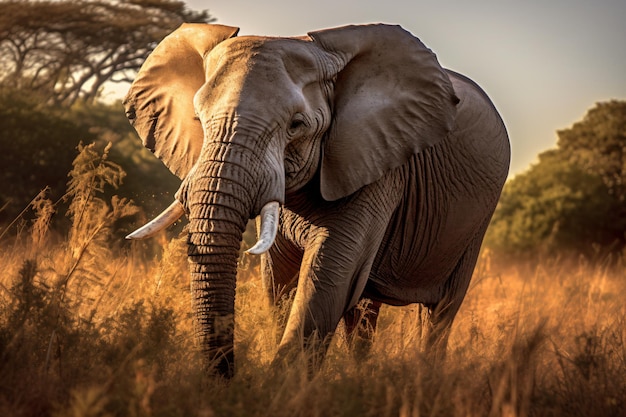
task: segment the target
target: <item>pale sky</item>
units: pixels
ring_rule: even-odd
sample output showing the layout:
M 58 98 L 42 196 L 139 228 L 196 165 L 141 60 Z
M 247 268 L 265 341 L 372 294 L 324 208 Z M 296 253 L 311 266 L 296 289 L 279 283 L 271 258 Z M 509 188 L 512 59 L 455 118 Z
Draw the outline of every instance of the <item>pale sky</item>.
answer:
M 626 0 L 443 0 L 435 1 L 403 0 L 318 0 L 305 2 L 281 0 L 250 1 L 238 0 L 186 0 L 187 5 L 196 10 L 207 9 L 222 24 L 241 27 L 240 35 L 269 35 L 286 36 L 301 35 L 313 30 L 358 23 L 382 23 L 399 24 L 419 38 L 436 53 L 443 66 L 465 74 L 480 84 L 491 97 L 506 123 L 512 143 L 511 175 L 521 172 L 536 160 L 537 154 L 556 145 L 556 131 L 570 126 L 581 119 L 596 102 L 614 99 L 626 100 Z

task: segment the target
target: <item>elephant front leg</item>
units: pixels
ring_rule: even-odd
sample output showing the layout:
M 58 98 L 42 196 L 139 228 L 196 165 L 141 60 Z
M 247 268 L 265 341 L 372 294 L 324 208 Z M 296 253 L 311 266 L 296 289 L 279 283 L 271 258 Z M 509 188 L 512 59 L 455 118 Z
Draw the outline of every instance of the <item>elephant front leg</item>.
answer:
M 350 278 L 347 265 L 342 267 L 333 267 L 326 265 L 329 261 L 324 255 L 325 238 L 319 238 L 316 243 L 305 251 L 303 262 L 301 267 L 295 296 L 292 303 L 285 330 L 279 346 L 276 362 L 292 363 L 296 355 L 303 352 L 311 353 L 310 359 L 311 370 L 318 368 L 328 346 L 331 336 L 343 314 L 350 287 Z
M 261 275 L 263 288 L 270 306 L 280 306 L 290 295 L 292 290 L 296 288 L 300 267 L 303 256 L 303 251 L 288 241 L 282 236 L 278 234 L 273 245 L 270 250 L 261 256 Z
M 370 274 L 374 260 L 382 242 L 390 220 L 402 197 L 403 184 L 392 173 L 369 185 L 347 199 L 335 202 L 324 202 L 314 191 L 306 191 L 293 198 L 293 207 L 283 211 L 282 226 L 288 239 L 298 243 L 304 250 L 295 296 L 278 351 L 277 361 L 281 362 L 302 351 L 312 353 L 311 364 L 313 369 L 320 365 L 337 326 L 345 312 L 357 304 L 362 295 Z M 315 201 L 315 205 L 310 204 L 311 199 Z
M 278 235 L 272 248 L 266 253 L 262 255 L 261 262 L 261 275 L 263 287 L 270 309 L 272 309 L 276 325 L 276 343 L 280 342 L 286 326 L 288 316 L 293 299 L 293 294 L 297 284 L 299 272 L 303 254 L 301 250 L 287 241 L 280 235 Z
M 312 371 L 320 366 L 335 330 L 344 313 L 354 306 L 359 300 L 369 276 L 373 261 L 384 234 L 386 219 L 370 219 L 364 221 L 369 227 L 346 229 L 338 228 L 342 231 L 329 231 L 325 228 L 320 228 L 320 232 L 313 239 L 305 251 L 299 275 L 296 293 L 288 319 L 285 331 L 278 350 L 277 361 L 292 361 L 294 354 L 304 351 L 311 354 L 310 361 Z M 352 232 L 348 236 L 343 230 Z

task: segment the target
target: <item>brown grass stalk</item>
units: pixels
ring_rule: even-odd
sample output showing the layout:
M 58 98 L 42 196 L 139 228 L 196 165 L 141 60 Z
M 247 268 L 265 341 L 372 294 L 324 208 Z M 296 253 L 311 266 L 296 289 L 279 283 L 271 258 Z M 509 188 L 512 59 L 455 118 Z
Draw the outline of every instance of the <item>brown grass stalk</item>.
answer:
M 626 409 L 626 308 L 623 301 L 626 286 L 622 262 L 591 263 L 585 259 L 543 259 L 539 262 L 498 267 L 487 250 L 482 255 L 471 286 L 451 333 L 448 358 L 444 366 L 434 366 L 421 350 L 420 306 L 383 307 L 369 357 L 354 356 L 339 328 L 321 368 L 311 379 L 307 365 L 311 352 L 304 352 L 287 368 L 269 366 L 276 351 L 281 311 L 273 311 L 265 300 L 257 270 L 244 261 L 237 290 L 235 352 L 238 359 L 236 376 L 229 382 L 205 374 L 195 348 L 192 331 L 185 237 L 173 239 L 157 260 L 137 257 L 137 248 L 113 249 L 120 244 L 112 238 L 114 222 L 134 211 L 126 202 L 103 201 L 99 189 L 74 187 L 92 193 L 89 199 L 78 198 L 83 206 L 80 223 L 73 223 L 73 231 L 63 238 L 46 238 L 48 219 L 42 218 L 36 231 L 26 233 L 16 242 L 0 241 L 0 292 L 0 416 L 353 416 L 586 416 L 623 416 Z

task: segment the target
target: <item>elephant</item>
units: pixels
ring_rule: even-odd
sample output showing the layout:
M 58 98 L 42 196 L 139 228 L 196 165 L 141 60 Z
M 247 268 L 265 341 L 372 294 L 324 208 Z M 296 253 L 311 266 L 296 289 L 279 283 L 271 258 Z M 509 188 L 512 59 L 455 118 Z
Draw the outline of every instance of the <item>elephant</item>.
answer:
M 402 26 L 383 24 L 353 25 L 316 31 L 297 37 L 238 36 L 238 28 L 214 24 L 184 24 L 162 40 L 144 62 L 124 99 L 126 114 L 143 142 L 182 181 L 172 204 L 159 216 L 127 237 L 140 240 L 154 235 L 182 217 L 188 216 L 188 256 L 197 342 L 210 370 L 229 378 L 234 375 L 234 307 L 238 255 L 247 221 L 257 218 L 258 242 L 247 252 L 261 256 L 262 281 L 269 300 L 274 304 L 287 290 L 296 289 L 275 360 L 289 363 L 293 351 L 310 347 L 323 357 L 330 340 L 342 318 L 351 332 L 363 318 L 356 312 L 361 300 L 370 300 L 364 319 L 374 326 L 380 304 L 403 305 L 419 303 L 427 312 L 425 343 L 427 352 L 445 352 L 451 326 L 467 291 L 485 232 L 508 174 L 510 155 L 509 137 L 500 115 L 484 91 L 468 77 L 441 67 L 434 53 Z

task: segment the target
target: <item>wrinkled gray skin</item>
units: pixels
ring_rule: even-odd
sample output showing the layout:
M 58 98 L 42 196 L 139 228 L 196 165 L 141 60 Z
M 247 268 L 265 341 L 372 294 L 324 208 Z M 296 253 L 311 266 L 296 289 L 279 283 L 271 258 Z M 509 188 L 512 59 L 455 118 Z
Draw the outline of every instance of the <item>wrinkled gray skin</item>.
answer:
M 323 350 L 342 317 L 352 331 L 361 319 L 354 307 L 362 298 L 372 300 L 364 319 L 374 326 L 380 302 L 395 305 L 422 303 L 428 310 L 426 345 L 431 352 L 444 352 L 450 327 L 466 293 L 484 234 L 509 169 L 509 142 L 502 120 L 484 92 L 471 80 L 440 67 L 434 54 L 411 34 L 396 26 L 378 25 L 352 26 L 315 32 L 297 38 L 237 37 L 236 27 L 188 23 L 162 41 L 143 66 L 125 100 L 126 113 L 144 142 L 183 181 L 177 196 L 189 218 L 189 257 L 198 341 L 210 364 L 227 377 L 234 372 L 233 337 L 237 256 L 247 220 L 258 215 L 265 203 L 276 201 L 281 204 L 278 235 L 271 249 L 263 255 L 263 281 L 272 304 L 292 288 L 297 288 L 279 348 L 279 359 L 313 343 Z

